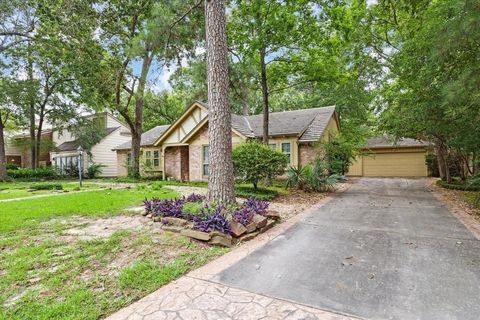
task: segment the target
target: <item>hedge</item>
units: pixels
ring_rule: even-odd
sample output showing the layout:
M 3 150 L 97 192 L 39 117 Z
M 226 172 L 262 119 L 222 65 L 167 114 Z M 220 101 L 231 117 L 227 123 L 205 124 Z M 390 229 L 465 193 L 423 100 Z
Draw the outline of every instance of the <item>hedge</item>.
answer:
M 466 191 L 480 191 L 480 186 L 476 185 L 470 185 L 467 183 L 461 183 L 463 184 L 455 183 L 449 183 L 445 181 L 441 180 L 439 180 L 438 182 L 437 180 L 437 185 L 447 189 L 459 190 Z
M 54 169 L 50 167 L 48 168 L 39 168 L 35 170 L 30 169 L 26 168 L 21 168 L 13 170 L 12 169 L 8 170 L 7 171 L 7 175 L 9 178 L 18 179 L 51 179 L 55 178 L 56 174 Z

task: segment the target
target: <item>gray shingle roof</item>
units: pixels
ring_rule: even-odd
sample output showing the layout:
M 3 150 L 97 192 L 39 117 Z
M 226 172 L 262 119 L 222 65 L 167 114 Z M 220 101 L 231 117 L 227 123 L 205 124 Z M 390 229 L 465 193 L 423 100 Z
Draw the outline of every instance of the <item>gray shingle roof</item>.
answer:
M 333 105 L 328 107 L 316 108 L 296 110 L 280 112 L 273 112 L 269 114 L 269 132 L 270 136 L 299 136 L 299 142 L 307 142 L 319 140 L 335 110 Z M 244 116 L 240 115 L 232 114 L 232 128 L 249 138 L 261 138 L 263 134 L 263 115 Z M 156 127 L 142 134 L 141 142 L 141 146 L 152 146 L 171 125 L 165 125 Z M 115 148 L 114 150 L 127 150 L 131 149 L 131 142 L 129 141 Z M 206 104 L 198 102 L 198 103 L 207 108 Z
M 171 125 L 161 125 L 149 130 L 142 134 L 141 139 L 141 146 L 152 146 L 157 140 L 170 126 Z M 114 150 L 127 150 L 131 149 L 131 141 L 128 141 L 115 148 Z
M 416 147 L 423 146 L 425 147 L 433 145 L 430 142 L 408 138 L 402 138 L 396 141 L 392 138 L 387 136 L 382 136 L 373 138 L 367 140 L 366 148 L 377 148 L 400 147 Z
M 306 109 L 278 112 L 273 112 L 269 114 L 269 136 L 300 136 L 299 141 L 302 142 L 315 141 L 320 138 L 335 110 L 334 106 L 327 107 Z M 232 115 L 232 127 L 243 134 L 248 137 L 262 137 L 263 133 L 263 115 L 258 115 L 246 116 Z
M 68 141 L 61 144 L 56 148 L 55 152 L 62 152 L 75 151 L 78 149 L 79 145 L 78 140 L 74 140 L 72 141 Z M 110 135 L 112 133 L 121 127 L 111 127 L 106 129 L 106 136 Z

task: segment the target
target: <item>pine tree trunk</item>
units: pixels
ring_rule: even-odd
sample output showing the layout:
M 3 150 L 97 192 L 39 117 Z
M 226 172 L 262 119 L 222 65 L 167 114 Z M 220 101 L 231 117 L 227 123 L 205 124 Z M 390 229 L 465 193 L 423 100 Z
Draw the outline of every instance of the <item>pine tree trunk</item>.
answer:
M 266 55 L 265 48 L 262 48 L 260 51 L 261 76 L 261 87 L 263 102 L 263 138 L 262 140 L 264 144 L 268 144 L 269 136 L 269 96 L 267 78 L 266 66 L 265 57 Z
M 2 116 L 0 113 L 0 180 L 7 178 L 6 163 L 5 145 L 4 128 Z
M 208 200 L 220 203 L 235 203 L 232 152 L 231 121 L 231 115 L 228 97 L 229 80 L 228 71 L 227 52 L 225 6 L 225 0 L 207 0 L 205 3 L 206 25 L 207 59 L 207 77 L 209 112 L 209 124 L 208 128 L 209 144 L 209 171 Z
M 440 179 L 445 181 L 446 179 L 445 158 L 444 160 L 443 144 L 442 140 L 438 138 L 434 138 L 434 146 L 436 154 L 437 161 Z

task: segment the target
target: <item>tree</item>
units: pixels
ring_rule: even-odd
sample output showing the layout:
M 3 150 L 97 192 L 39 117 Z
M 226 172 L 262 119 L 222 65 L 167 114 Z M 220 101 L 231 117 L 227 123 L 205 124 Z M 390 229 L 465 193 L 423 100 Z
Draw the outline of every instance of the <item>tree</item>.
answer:
M 389 76 L 383 84 L 381 118 L 382 129 L 393 134 L 396 138 L 405 137 L 432 140 L 435 144 L 440 176 L 443 180 L 451 181 L 451 167 L 461 168 L 459 174 L 464 177 L 473 174 L 475 170 L 471 165 L 480 148 L 479 134 L 480 102 L 478 98 L 480 73 L 477 50 L 480 43 L 480 9 L 477 2 L 469 0 L 459 1 L 450 0 L 438 2 L 423 1 L 419 3 L 402 2 L 398 6 L 392 3 L 387 6 L 376 6 L 371 10 L 378 18 L 379 23 L 373 24 L 372 34 L 376 34 L 377 46 L 390 49 L 388 55 L 382 53 L 390 71 Z
M 288 75 L 293 76 L 296 62 L 291 57 L 291 52 L 296 50 L 296 44 L 304 36 L 302 26 L 309 23 L 312 12 L 308 8 L 308 1 L 296 1 L 282 2 L 274 0 L 239 0 L 233 7 L 229 30 L 231 37 L 231 50 L 236 61 L 244 66 L 255 64 L 257 73 L 252 81 L 259 84 L 262 100 L 263 126 L 263 143 L 268 144 L 269 130 L 270 94 L 283 90 L 278 86 L 284 86 L 288 79 Z M 240 100 L 245 103 L 247 100 L 245 91 L 248 87 L 247 83 L 238 82 Z
M 196 43 L 196 34 L 201 31 L 193 25 L 198 21 L 199 17 L 195 9 L 201 5 L 201 1 L 163 1 L 145 0 L 139 1 L 119 0 L 107 2 L 105 7 L 101 8 L 103 15 L 107 17 L 104 23 L 100 38 L 106 40 L 106 58 L 105 68 L 111 72 L 110 79 L 113 79 L 111 95 L 108 104 L 122 116 L 130 128 L 132 135 L 132 175 L 139 176 L 140 172 L 139 162 L 145 95 L 148 90 L 151 70 L 154 66 L 160 75 L 175 60 L 179 61 L 194 51 Z
M 205 0 L 206 25 L 207 61 L 207 81 L 208 87 L 209 121 L 208 131 L 209 143 L 209 157 L 210 161 L 208 193 L 207 197 L 209 201 L 221 203 L 235 203 L 233 167 L 232 158 L 231 115 L 228 96 L 229 90 L 228 61 L 226 30 L 225 5 L 225 0 Z
M 254 141 L 250 141 L 237 146 L 233 151 L 233 163 L 235 176 L 247 182 L 252 183 L 256 190 L 258 186 L 258 182 L 264 179 L 271 179 L 277 176 L 284 174 L 288 163 L 288 158 L 286 155 L 271 148 L 267 145 Z

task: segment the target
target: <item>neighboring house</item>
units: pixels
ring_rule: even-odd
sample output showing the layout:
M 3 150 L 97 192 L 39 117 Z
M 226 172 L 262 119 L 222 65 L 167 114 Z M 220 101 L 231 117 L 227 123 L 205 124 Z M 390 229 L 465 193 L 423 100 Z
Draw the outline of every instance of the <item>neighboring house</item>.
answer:
M 93 116 L 95 119 L 94 123 L 107 133 L 102 140 L 91 148 L 88 155 L 85 151 L 84 162 L 85 171 L 91 163 L 103 165 L 102 170 L 101 177 L 118 177 L 117 154 L 112 149 L 117 146 L 131 140 L 131 134 L 129 129 L 126 125 L 109 113 L 101 113 Z M 63 130 L 54 130 L 52 139 L 55 146 L 54 151 L 50 152 L 50 157 L 52 165 L 56 167 L 63 173 L 73 166 L 77 166 L 79 141 L 67 129 Z
M 29 134 L 17 134 L 7 133 L 6 138 L 6 143 L 5 147 L 6 155 L 6 162 L 21 167 L 25 168 L 31 166 L 31 159 L 30 138 Z M 49 153 L 47 145 L 51 146 L 53 134 L 51 130 L 45 130 L 42 134 L 41 140 L 43 141 L 39 156 L 39 167 L 45 167 L 51 165 L 50 160 Z
M 142 137 L 142 158 L 141 162 L 143 174 L 160 175 L 164 178 L 172 178 L 177 180 L 188 181 L 207 180 L 209 167 L 208 114 L 208 108 L 204 103 L 194 102 L 172 125 L 158 127 L 146 132 Z M 334 106 L 329 107 L 270 113 L 269 119 L 270 147 L 289 155 L 291 166 L 304 165 L 312 161 L 315 156 L 314 143 L 328 139 L 330 135 L 335 134 L 340 130 L 338 115 Z M 234 146 L 250 139 L 261 139 L 263 130 L 263 115 L 244 116 L 232 114 L 232 142 Z M 126 175 L 131 152 L 129 143 L 115 148 L 118 156 L 119 173 Z
M 373 138 L 368 140 L 363 152 L 350 167 L 348 174 L 349 176 L 392 177 L 398 176 L 413 177 L 423 177 L 428 176 L 428 170 L 425 158 L 428 152 L 432 150 L 432 145 L 428 142 L 405 138 L 396 142 L 385 136 Z
M 141 174 L 144 176 L 156 176 L 161 175 L 163 166 L 161 162 L 162 160 L 160 155 L 161 149 L 154 146 L 154 144 L 161 135 L 167 130 L 170 125 L 161 125 L 149 130 L 142 134 L 141 139 L 141 150 L 142 154 L 141 169 Z M 131 140 L 113 149 L 117 152 L 117 171 L 119 176 L 128 176 L 128 169 L 131 164 L 132 159 L 131 148 Z

